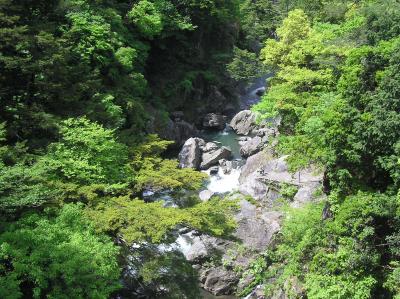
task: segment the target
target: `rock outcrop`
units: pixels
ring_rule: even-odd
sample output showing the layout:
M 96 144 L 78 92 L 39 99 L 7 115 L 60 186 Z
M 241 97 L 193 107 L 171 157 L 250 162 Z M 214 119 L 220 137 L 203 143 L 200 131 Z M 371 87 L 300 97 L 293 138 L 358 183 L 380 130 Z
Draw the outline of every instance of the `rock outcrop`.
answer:
M 223 130 L 225 127 L 227 119 L 227 117 L 221 114 L 213 113 L 208 113 L 204 118 L 202 124 L 204 128 L 209 129 Z
M 235 219 L 238 223 L 238 227 L 234 235 L 240 240 L 242 245 L 249 249 L 261 252 L 266 249 L 271 242 L 274 235 L 279 231 L 280 227 L 281 213 L 274 211 L 267 211 L 251 203 L 246 200 L 242 199 L 239 204 L 240 206 L 239 212 L 235 215 Z
M 322 194 L 320 190 L 323 178 L 321 173 L 312 168 L 304 169 L 293 174 L 289 172 L 286 157 L 276 157 L 273 151 L 274 137 L 278 135 L 279 118 L 260 124 L 256 123 L 256 114 L 247 109 L 238 113 L 232 120 L 230 125 L 237 134 L 242 135 L 238 139 L 241 145 L 240 154 L 247 159 L 244 165 L 237 161 L 230 161 L 232 154 L 230 149 L 213 142 L 205 142 L 197 137 L 187 140 L 179 156 L 182 167 L 190 167 L 217 172 L 219 176 L 224 177 L 229 173 L 239 175 L 238 165 L 242 165 L 239 181 L 239 193 L 231 194 L 230 198 L 238 202 L 238 209 L 234 216 L 237 223 L 237 227 L 230 240 L 213 237 L 193 231 L 182 233 L 177 240 L 182 252 L 188 260 L 199 273 L 201 286 L 208 291 L 216 295 L 228 295 L 241 292 L 253 282 L 254 276 L 245 272 L 256 258 L 269 247 L 274 245 L 276 235 L 280 230 L 284 213 L 276 209 L 280 204 L 284 188 L 294 189 L 289 198 L 285 198 L 292 207 L 300 207 L 309 202 L 320 200 Z M 210 114 L 204 119 L 203 126 L 209 128 L 222 129 L 222 115 Z M 260 285 L 249 295 L 247 299 L 263 298 L 263 286 Z M 215 194 L 209 190 L 200 191 L 199 197 L 203 201 L 207 201 Z M 284 291 L 274 294 L 275 299 L 282 298 L 287 299 Z M 301 293 L 296 287 L 292 292 Z
M 231 157 L 232 153 L 230 149 L 226 147 L 222 147 L 214 151 L 212 151 L 206 152 L 202 154 L 202 161 L 200 165 L 200 168 L 204 170 L 210 168 L 210 167 L 218 164 L 220 159 L 228 159 Z
M 255 199 L 271 204 L 280 196 L 279 192 L 282 184 L 292 185 L 297 187 L 298 191 L 293 200 L 292 205 L 299 206 L 316 198 L 316 190 L 322 185 L 323 174 L 312 168 L 301 170 L 293 174 L 289 172 L 285 157 L 275 158 L 267 151 L 263 151 L 249 158 L 243 168 L 239 180 L 240 184 L 239 189 L 243 194 L 251 196 Z
M 237 284 L 239 279 L 234 271 L 225 269 L 223 266 L 218 266 L 220 267 L 206 269 L 200 273 L 200 280 L 203 286 L 203 288 L 207 290 L 217 296 L 221 295 L 230 294 Z
M 255 136 L 255 137 L 248 140 L 249 141 L 244 142 L 240 149 L 240 153 L 242 157 L 246 158 L 255 154 L 261 150 L 262 150 L 264 146 L 267 142 L 268 138 L 266 137 Z
M 186 140 L 194 136 L 198 136 L 199 132 L 194 125 L 184 120 L 185 117 L 182 111 L 178 111 L 171 113 L 171 118 L 166 119 L 160 115 L 158 111 L 154 110 L 153 115 L 146 125 L 146 131 L 153 134 L 154 133 L 160 136 L 160 138 L 167 140 L 171 140 L 175 142 L 175 147 L 180 147 L 184 144 Z
M 238 227 L 234 235 L 238 242 L 213 237 L 206 235 L 198 235 L 192 231 L 179 236 L 177 242 L 186 258 L 189 261 L 199 270 L 201 284 L 204 289 L 216 295 L 225 295 L 233 293 L 238 290 L 247 286 L 239 284 L 241 274 L 233 271 L 234 267 L 245 269 L 250 265 L 251 261 L 257 257 L 258 253 L 262 252 L 273 242 L 275 234 L 279 231 L 282 216 L 279 212 L 273 211 L 267 211 L 249 202 L 241 195 L 237 194 L 236 198 L 239 202 L 239 209 L 234 217 L 238 224 Z M 222 256 L 223 265 L 210 266 L 204 262 L 215 256 Z M 238 254 L 238 246 L 245 248 L 246 252 Z M 231 258 L 233 253 L 236 258 Z
M 246 135 L 250 134 L 253 129 L 255 129 L 256 125 L 256 114 L 253 112 L 249 110 L 243 110 L 234 116 L 230 123 L 230 125 L 235 132 L 239 135 Z
M 219 147 L 216 143 L 210 142 L 206 143 L 203 139 L 199 138 L 189 138 L 184 144 L 178 156 L 179 162 L 179 166 L 182 168 L 189 168 L 206 170 L 210 168 L 218 165 L 220 160 L 228 159 L 233 155 L 230 149 L 226 147 Z M 218 167 L 214 167 L 216 168 L 210 169 L 211 173 L 215 173 L 218 172 Z
M 179 161 L 179 166 L 182 168 L 190 168 L 197 169 L 200 167 L 202 151 L 201 150 L 202 147 L 205 146 L 205 142 L 203 139 L 199 138 L 189 138 L 184 144 L 181 151 L 180 152 L 178 157 Z

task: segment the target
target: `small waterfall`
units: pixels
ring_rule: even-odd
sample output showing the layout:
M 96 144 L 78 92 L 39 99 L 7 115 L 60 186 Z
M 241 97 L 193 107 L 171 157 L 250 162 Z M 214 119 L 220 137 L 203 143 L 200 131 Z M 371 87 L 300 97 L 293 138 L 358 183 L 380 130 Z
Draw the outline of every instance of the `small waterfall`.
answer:
M 207 189 L 215 193 L 225 193 L 235 191 L 238 189 L 239 185 L 239 179 L 241 172 L 241 168 L 239 167 L 231 170 L 230 173 L 225 174 L 222 168 L 220 166 L 218 172 L 218 173 L 214 175 L 211 175 L 209 170 L 204 172 L 209 173 L 210 177 L 210 181 L 208 185 L 207 184 Z

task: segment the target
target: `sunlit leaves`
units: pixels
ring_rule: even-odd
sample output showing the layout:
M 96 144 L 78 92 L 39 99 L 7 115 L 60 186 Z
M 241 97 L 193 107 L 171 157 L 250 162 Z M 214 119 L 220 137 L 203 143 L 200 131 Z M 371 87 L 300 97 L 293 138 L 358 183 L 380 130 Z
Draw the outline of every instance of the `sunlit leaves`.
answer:
M 137 26 L 143 35 L 149 38 L 152 38 L 157 35 L 160 34 L 163 28 L 162 15 L 153 2 L 146 0 L 141 0 L 134 5 L 128 14 L 129 19 Z
M 1 263 L 0 270 L 0 293 L 3 298 L 22 298 L 22 292 L 21 283 L 31 287 L 35 298 L 43 297 L 64 298 L 107 298 L 114 291 L 119 288 L 119 269 L 116 258 L 118 250 L 108 238 L 95 234 L 88 223 L 83 218 L 82 209 L 72 204 L 64 207 L 56 218 L 37 215 L 28 216 L 5 228 L 0 235 L 0 259 Z

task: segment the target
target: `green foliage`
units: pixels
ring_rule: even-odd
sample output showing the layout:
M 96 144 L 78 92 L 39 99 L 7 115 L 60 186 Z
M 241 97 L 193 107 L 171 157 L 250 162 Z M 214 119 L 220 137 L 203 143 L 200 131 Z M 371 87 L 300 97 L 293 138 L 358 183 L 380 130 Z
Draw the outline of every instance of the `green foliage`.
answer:
M 135 189 L 139 191 L 146 189 L 149 189 L 154 191 L 169 190 L 179 191 L 183 189 L 190 190 L 195 190 L 200 188 L 207 175 L 189 168 L 178 168 L 178 160 L 161 159 L 160 154 L 173 142 L 161 140 L 155 135 L 148 135 L 145 141 L 133 149 L 134 155 L 131 165 L 134 171 L 135 171 L 134 180 Z
M 281 18 L 279 10 L 272 0 L 243 0 L 240 6 L 241 16 L 241 21 L 242 29 L 245 34 L 246 41 L 248 47 L 252 48 L 257 47 L 257 44 L 273 36 L 275 30 Z
M 284 183 L 282 184 L 281 184 L 279 192 L 283 197 L 284 198 L 288 200 L 293 200 L 294 197 L 298 191 L 298 187 L 296 186 Z
M 190 208 L 181 209 L 164 207 L 162 202 L 146 203 L 140 199 L 131 200 L 126 197 L 120 197 L 107 200 L 96 205 L 94 209 L 90 209 L 86 212 L 94 222 L 100 231 L 117 233 L 122 235 L 124 240 L 129 243 L 135 242 L 168 243 L 169 234 L 180 225 L 188 226 L 213 235 L 220 236 L 228 235 L 235 227 L 235 223 L 231 217 L 230 213 L 236 206 L 234 202 L 230 201 L 213 200 L 200 203 Z
M 5 298 L 21 298 L 25 296 L 33 298 L 47 297 L 52 298 L 108 298 L 111 293 L 120 287 L 119 282 L 119 269 L 116 258 L 118 250 L 107 237 L 95 234 L 92 228 L 84 218 L 81 207 L 73 205 L 67 205 L 56 216 L 33 214 L 25 217 L 18 221 L 3 228 L 0 235 L 0 297 Z
M 78 119 L 68 119 L 62 122 L 60 129 L 61 138 L 60 142 L 54 143 L 49 146 L 49 154 L 40 162 L 49 165 L 53 170 L 55 176 L 68 181 L 83 184 L 88 184 L 97 182 L 110 183 L 126 180 L 127 171 L 125 165 L 128 159 L 128 154 L 126 146 L 116 141 L 112 130 L 108 130 L 97 124 L 91 122 L 85 118 Z
M 121 64 L 127 71 L 131 71 L 133 68 L 134 63 L 137 58 L 137 51 L 134 49 L 130 47 L 122 47 L 118 49 L 115 54 L 117 59 Z
M 163 28 L 162 16 L 153 2 L 146 0 L 141 0 L 134 5 L 128 14 L 129 19 L 137 26 L 141 32 L 145 37 L 152 38 L 157 35 L 160 34 Z
M 233 60 L 227 65 L 227 69 L 229 73 L 232 78 L 238 81 L 242 80 L 247 82 L 251 80 L 259 77 L 263 74 L 263 70 L 262 65 L 258 61 L 256 54 L 250 52 L 246 50 L 242 50 L 236 47 L 235 47 L 233 52 L 234 56 Z
M 321 218 L 322 206 L 318 205 L 310 205 L 304 208 L 290 210 L 281 233 L 281 240 L 274 253 L 269 255 L 273 258 L 273 265 L 265 273 L 266 277 L 270 275 L 276 275 L 276 266 L 282 268 L 277 284 L 283 286 L 284 282 L 291 279 L 291 277 L 297 277 L 303 285 L 309 298 L 371 298 L 376 293 L 387 292 L 379 288 L 380 281 L 387 273 L 380 265 L 381 259 L 386 253 L 382 250 L 382 246 L 386 246 L 386 239 L 396 230 L 397 220 L 393 222 L 398 204 L 395 197 L 363 193 L 347 198 L 335 209 L 335 218 L 323 222 Z M 386 284 L 390 285 L 394 274 L 389 274 L 389 280 Z M 391 258 L 397 258 L 393 254 Z

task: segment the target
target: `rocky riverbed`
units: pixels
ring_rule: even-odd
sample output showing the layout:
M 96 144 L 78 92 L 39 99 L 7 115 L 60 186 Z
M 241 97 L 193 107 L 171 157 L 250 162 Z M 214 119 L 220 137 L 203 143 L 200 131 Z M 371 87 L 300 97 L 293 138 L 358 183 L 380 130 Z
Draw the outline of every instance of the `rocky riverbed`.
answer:
M 249 286 L 253 285 L 254 277 L 246 272 L 257 257 L 274 244 L 275 236 L 280 230 L 284 214 L 281 208 L 285 204 L 296 208 L 310 202 L 322 200 L 322 174 L 312 168 L 306 169 L 293 173 L 289 172 L 285 156 L 278 156 L 275 152 L 276 140 L 279 135 L 280 117 L 259 122 L 257 114 L 249 109 L 265 91 L 265 77 L 255 82 L 242 98 L 241 110 L 230 117 L 221 113 L 206 113 L 197 127 L 186 122 L 184 114 L 180 112 L 172 113 L 170 123 L 176 143 L 181 145 L 178 158 L 180 167 L 195 169 L 209 174 L 209 181 L 199 193 L 199 198 L 205 202 L 214 197 L 227 197 L 238 202 L 239 207 L 234 217 L 237 222 L 237 229 L 229 240 L 214 237 L 187 229 L 181 229 L 174 244 L 171 248 L 179 250 L 198 272 L 204 298 L 236 298 L 234 294 L 249 293 Z M 264 298 L 262 285 L 255 287 L 245 299 Z M 156 194 L 157 200 L 164 200 L 166 206 L 174 206 L 174 202 L 167 190 L 165 194 Z M 271 297 L 283 299 L 288 297 L 282 292 Z M 150 190 L 145 196 L 152 200 L 152 195 Z
M 202 200 L 208 200 L 213 196 L 227 196 L 238 201 L 240 207 L 235 216 L 238 226 L 234 235 L 235 240 L 226 240 L 204 235 L 200 235 L 193 230 L 180 235 L 177 242 L 186 258 L 199 271 L 201 287 L 215 296 L 239 294 L 252 283 L 254 277 L 245 274 L 251 263 L 257 256 L 273 244 L 275 235 L 279 232 L 284 214 L 278 208 L 285 202 L 294 207 L 299 207 L 309 202 L 316 201 L 321 199 L 322 174 L 311 168 L 302 170 L 296 173 L 290 173 L 286 161 L 286 157 L 277 156 L 274 151 L 275 140 L 279 133 L 279 119 L 272 119 L 268 122 L 258 123 L 256 114 L 249 110 L 242 110 L 234 116 L 224 129 L 216 133 L 203 134 L 204 138 L 190 138 L 185 142 L 179 155 L 180 167 L 190 167 L 206 172 L 211 176 L 206 189 L 201 191 L 199 195 Z M 262 286 L 257 286 L 247 298 L 263 298 Z M 282 195 L 282 189 L 292 188 L 292 198 L 287 198 Z M 226 117 L 207 115 L 207 119 L 226 121 Z M 213 126 L 222 128 L 221 124 L 213 122 Z M 286 298 L 283 294 L 280 298 Z

